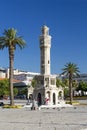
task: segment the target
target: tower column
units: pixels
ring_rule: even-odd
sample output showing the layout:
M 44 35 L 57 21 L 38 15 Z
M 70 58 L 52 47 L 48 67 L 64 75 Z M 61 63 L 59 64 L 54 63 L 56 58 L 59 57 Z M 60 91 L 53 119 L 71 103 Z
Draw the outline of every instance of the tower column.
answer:
M 40 60 L 41 63 L 40 64 L 41 74 L 50 75 L 50 55 L 51 41 L 51 36 L 49 34 L 49 28 L 47 26 L 43 26 L 42 29 L 42 33 L 40 37 L 40 51 L 41 55 Z

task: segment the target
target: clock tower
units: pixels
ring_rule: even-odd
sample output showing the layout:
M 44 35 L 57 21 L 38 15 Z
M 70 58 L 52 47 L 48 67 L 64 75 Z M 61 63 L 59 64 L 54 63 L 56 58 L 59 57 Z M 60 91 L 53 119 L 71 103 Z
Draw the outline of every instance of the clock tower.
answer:
M 49 34 L 49 28 L 48 27 L 44 25 L 42 28 L 42 33 L 40 37 L 40 70 L 41 74 L 48 75 L 50 75 L 50 55 L 51 41 L 51 36 Z
M 59 89 L 58 87 L 57 89 L 56 83 L 56 79 L 57 75 L 52 75 L 50 71 L 50 67 L 51 63 L 50 58 L 51 40 L 51 36 L 49 34 L 49 29 L 48 27 L 44 25 L 42 28 L 41 33 L 40 37 L 39 35 L 40 45 L 40 75 L 36 75 L 34 78 L 36 82 L 35 87 L 33 93 L 33 99 L 37 100 L 38 102 L 38 106 L 46 104 L 47 106 L 47 104 L 50 105 L 50 104 L 53 105 L 57 105 L 57 103 L 58 105 L 60 94 L 62 99 L 63 95 L 63 90 L 60 85 Z

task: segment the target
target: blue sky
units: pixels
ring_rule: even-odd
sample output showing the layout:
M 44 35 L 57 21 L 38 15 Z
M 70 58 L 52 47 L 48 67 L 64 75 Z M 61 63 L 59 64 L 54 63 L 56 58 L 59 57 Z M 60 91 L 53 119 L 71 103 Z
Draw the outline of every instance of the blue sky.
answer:
M 81 73 L 87 73 L 87 0 L 0 0 L 0 36 L 2 36 L 4 31 L 4 29 L 13 28 L 17 29 L 19 35 L 24 37 L 22 38 L 26 41 L 27 45 L 22 51 L 18 47 L 16 51 L 15 50 L 14 68 L 33 72 L 40 72 L 40 56 L 39 41 L 39 37 L 41 33 L 41 28 L 43 25 L 47 25 L 50 29 L 50 34 L 52 37 L 51 58 L 51 73 L 53 73 L 57 74 L 62 72 L 61 70 L 67 62 L 72 62 L 78 65 L 79 68 Z M 8 50 L 6 49 L 2 51 L 0 51 L 0 67 L 7 67 L 9 66 L 8 57 Z

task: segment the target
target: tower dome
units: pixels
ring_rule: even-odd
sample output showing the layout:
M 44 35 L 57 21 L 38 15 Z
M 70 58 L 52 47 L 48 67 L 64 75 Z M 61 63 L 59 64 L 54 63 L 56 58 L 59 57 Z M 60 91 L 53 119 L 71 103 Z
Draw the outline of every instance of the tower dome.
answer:
M 42 35 L 49 35 L 49 29 L 45 24 L 42 28 Z

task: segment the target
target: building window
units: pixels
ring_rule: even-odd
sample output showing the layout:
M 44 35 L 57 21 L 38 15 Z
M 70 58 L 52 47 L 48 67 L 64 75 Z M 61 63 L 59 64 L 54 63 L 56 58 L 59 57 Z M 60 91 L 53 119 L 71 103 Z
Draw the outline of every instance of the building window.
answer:
M 44 60 L 42 60 L 41 63 L 44 64 Z
M 42 81 L 41 79 L 41 85 L 45 84 L 44 83 L 43 79 Z
M 47 86 L 49 83 L 49 78 L 45 78 L 45 82 Z
M 45 74 L 44 73 L 44 68 L 45 67 L 41 66 L 41 73 Z
M 51 79 L 51 85 L 55 85 L 55 79 Z

